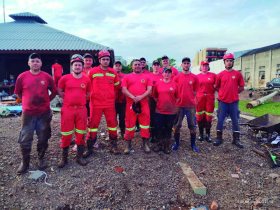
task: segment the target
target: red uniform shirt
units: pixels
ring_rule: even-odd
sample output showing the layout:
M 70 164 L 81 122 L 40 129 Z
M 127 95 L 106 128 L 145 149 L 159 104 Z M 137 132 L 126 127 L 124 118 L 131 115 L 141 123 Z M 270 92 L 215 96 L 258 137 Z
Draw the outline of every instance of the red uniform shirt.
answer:
M 125 102 L 125 96 L 122 92 L 122 90 L 123 89 L 119 88 L 115 91 L 117 92 L 116 95 L 116 101 L 117 103 L 121 103 Z M 119 73 L 117 73 L 121 84 L 122 84 L 123 78 L 127 75 L 121 72 Z
M 174 67 L 172 66 L 170 67 L 172 71 L 172 78 L 173 78 L 179 74 L 179 71 Z M 163 72 L 164 67 L 163 67 L 159 69 L 160 74 L 164 73 Z
M 144 69 L 143 68 L 142 73 L 147 74 L 151 74 L 151 73 L 148 69 Z
M 231 103 L 239 100 L 239 98 L 238 91 L 239 87 L 244 87 L 245 83 L 242 75 L 239 71 L 235 70 L 229 71 L 225 70 L 221 72 L 217 75 L 217 76 L 215 85 L 218 91 L 218 99 L 223 102 L 227 103 Z
M 84 74 L 88 76 L 90 71 L 94 68 L 90 68 L 86 69 L 84 67 L 83 72 Z
M 130 73 L 132 74 L 129 74 L 125 77 L 124 78 L 122 82 L 122 87 L 126 87 L 131 94 L 135 96 L 138 96 L 143 94 L 147 91 L 147 87 L 150 86 L 152 86 L 152 83 L 147 74 L 139 73 L 140 74 L 134 73 Z M 127 97 L 127 102 L 131 102 L 132 104 L 133 100 L 131 98 Z M 142 100 L 148 100 L 148 98 L 147 97 Z
M 162 74 L 158 73 L 160 74 L 155 74 L 151 73 L 149 76 L 149 78 L 150 78 L 152 82 L 152 86 L 155 86 L 157 82 L 158 82 L 163 79 L 163 78 Z
M 94 67 L 89 73 L 89 77 L 91 82 L 91 92 L 90 101 L 91 105 L 92 105 L 97 108 L 105 108 L 114 107 L 116 96 L 115 94 L 116 88 L 119 88 L 120 83 L 119 79 L 115 70 L 111 68 L 109 68 L 106 70 L 101 69 L 99 65 L 98 67 Z
M 153 90 L 153 95 L 157 100 L 156 108 L 156 112 L 162 114 L 175 114 L 176 112 L 176 101 L 178 93 L 178 91 L 176 83 L 173 81 L 171 81 L 167 83 L 162 80 L 157 83 Z
M 177 107 L 184 107 L 191 108 L 195 107 L 195 95 L 197 91 L 199 83 L 198 80 L 197 76 L 192 73 L 184 74 L 185 73 L 181 73 L 178 75 L 173 79 L 176 84 L 177 84 L 178 90 L 178 97 L 179 99 L 176 104 Z
M 36 75 L 32 74 L 29 70 L 20 74 L 17 79 L 14 93 L 22 96 L 22 108 L 24 113 L 26 113 L 30 115 L 39 115 L 46 112 L 50 110 L 50 100 L 48 91 L 49 89 L 52 93 L 56 93 L 56 89 L 52 78 L 48 73 L 41 71 Z
M 52 65 L 52 68 L 54 72 L 54 77 L 61 77 L 63 72 L 63 68 L 60 64 L 56 63 Z
M 197 92 L 197 94 L 198 96 L 206 94 L 214 94 L 215 92 L 215 87 L 214 87 L 216 79 L 216 74 L 215 74 L 211 72 L 208 72 L 204 74 L 202 73 L 198 74 L 197 77 L 199 81 L 199 86 Z
M 76 78 L 71 74 L 67 74 L 62 77 L 59 81 L 58 88 L 62 89 L 64 93 L 63 106 L 85 106 L 86 102 L 86 96 L 90 91 L 90 81 L 88 77 L 83 74 L 81 78 Z

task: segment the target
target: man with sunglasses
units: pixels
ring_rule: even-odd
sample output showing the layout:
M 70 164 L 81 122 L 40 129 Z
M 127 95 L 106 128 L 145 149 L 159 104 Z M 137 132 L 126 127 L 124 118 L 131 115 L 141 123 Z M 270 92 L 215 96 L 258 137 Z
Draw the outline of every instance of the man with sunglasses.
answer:
M 119 77 L 116 72 L 113 68 L 109 67 L 110 61 L 110 54 L 108 50 L 103 50 L 98 53 L 98 57 L 100 65 L 94 68 L 89 72 L 89 76 L 91 83 L 90 106 L 89 134 L 87 140 L 87 151 L 84 155 L 84 157 L 90 156 L 93 152 L 93 146 L 97 139 L 97 135 L 98 129 L 102 115 L 103 113 L 106 119 L 109 136 L 111 143 L 110 151 L 114 154 L 119 154 L 117 146 L 117 121 L 116 117 L 115 104 L 116 92 L 120 85 Z
M 195 112 L 196 114 L 195 105 L 195 99 L 199 84 L 197 76 L 190 72 L 191 61 L 189 57 L 182 58 L 182 72 L 173 79 L 176 84 L 177 84 L 178 88 L 178 99 L 176 103 L 177 113 L 174 124 L 174 136 L 175 142 L 172 149 L 177 150 L 180 144 L 180 130 L 182 126 L 182 122 L 185 116 L 186 116 L 190 133 L 191 147 L 194 152 L 199 152 L 199 150 L 196 146 L 196 131 Z
M 244 148 L 240 141 L 240 129 L 238 121 L 239 115 L 239 110 L 238 105 L 239 99 L 239 95 L 244 89 L 244 84 L 245 86 L 244 80 L 242 74 L 238 71 L 233 69 L 234 63 L 234 55 L 230 53 L 224 55 L 223 60 L 224 60 L 225 70 L 219 73 L 217 77 L 215 85 L 218 92 L 218 114 L 217 133 L 217 137 L 213 144 L 214 146 L 218 146 L 224 142 L 222 137 L 223 133 L 223 125 L 225 118 L 229 115 L 232 121 L 233 140 L 232 144 L 236 145 L 239 148 Z

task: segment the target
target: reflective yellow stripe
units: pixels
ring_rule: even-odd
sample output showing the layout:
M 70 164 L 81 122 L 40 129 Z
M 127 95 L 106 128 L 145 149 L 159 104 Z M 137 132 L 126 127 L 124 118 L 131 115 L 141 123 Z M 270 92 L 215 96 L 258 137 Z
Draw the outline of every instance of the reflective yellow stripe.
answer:
M 133 128 L 126 128 L 126 130 L 131 131 L 135 130 L 135 127 L 131 127 Z
M 212 113 L 208 112 L 206 112 L 205 111 L 206 115 L 211 116 L 213 115 L 213 111 Z
M 112 127 L 108 127 L 108 130 L 111 131 L 116 131 L 117 129 L 117 127 L 111 128 Z
M 65 132 L 61 132 L 61 135 L 65 136 L 72 135 L 74 132 L 74 130 L 70 130 L 72 131 Z
M 200 111 L 202 112 L 196 112 L 197 115 L 201 115 L 205 113 L 205 111 Z
M 92 78 L 99 77 L 103 77 L 104 75 L 100 73 L 95 73 L 97 74 L 93 74 L 92 77 Z
M 75 129 L 76 132 L 82 134 L 86 134 L 87 133 L 86 130 L 83 130 Z
M 115 77 L 115 74 L 109 73 L 105 73 L 106 76 Z
M 120 84 L 120 83 L 121 82 L 117 82 L 113 84 L 116 86 Z
M 88 128 L 88 131 L 91 132 L 97 132 L 98 130 L 98 128 Z
M 150 126 L 148 126 L 150 125 L 146 126 L 140 124 L 140 128 L 147 129 L 149 129 Z

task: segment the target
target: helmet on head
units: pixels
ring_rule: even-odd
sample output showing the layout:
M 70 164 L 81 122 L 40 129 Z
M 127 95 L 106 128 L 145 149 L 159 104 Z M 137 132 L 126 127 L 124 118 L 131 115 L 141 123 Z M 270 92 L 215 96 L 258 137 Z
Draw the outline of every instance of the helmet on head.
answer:
M 223 57 L 223 60 L 230 59 L 234 60 L 235 59 L 233 54 L 231 53 L 227 53 L 229 54 L 225 54 Z
M 100 50 L 102 51 L 99 51 L 98 55 L 98 59 L 101 59 L 103 57 L 110 57 L 110 55 L 109 51 L 105 50 Z
M 82 62 L 80 63 L 84 64 L 83 57 L 79 54 L 75 54 L 71 56 L 70 64 L 72 65 L 74 62 Z

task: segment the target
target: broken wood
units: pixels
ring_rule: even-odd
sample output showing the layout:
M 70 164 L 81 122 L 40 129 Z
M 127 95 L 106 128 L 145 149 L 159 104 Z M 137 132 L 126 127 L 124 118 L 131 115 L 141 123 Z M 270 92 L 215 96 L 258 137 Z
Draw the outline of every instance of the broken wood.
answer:
M 180 167 L 182 168 L 183 172 L 186 176 L 194 192 L 195 193 L 201 195 L 206 195 L 206 191 L 207 191 L 206 187 L 204 186 L 196 175 L 188 164 L 186 163 L 179 162 Z
M 280 90 L 280 89 L 276 89 L 276 90 L 268 95 L 253 101 L 249 102 L 246 106 L 246 108 L 251 109 L 252 109 L 252 108 L 264 103 L 266 101 L 270 99 L 276 95 L 279 94 Z
M 262 151 L 255 148 L 252 148 L 252 152 L 253 151 L 259 155 L 265 158 L 266 158 L 266 156 L 265 152 Z

